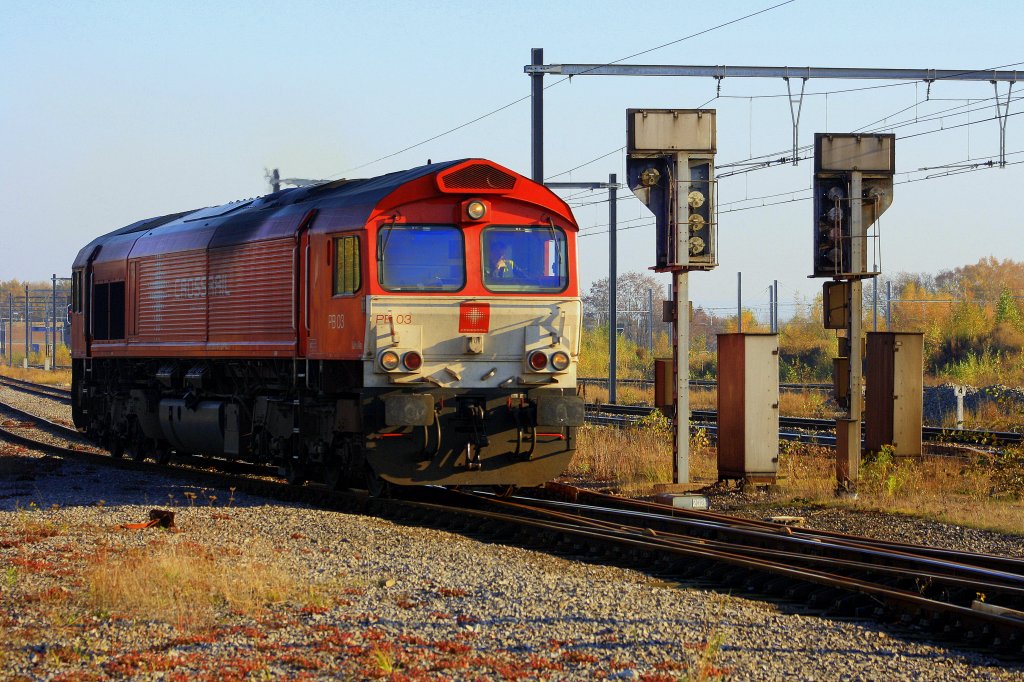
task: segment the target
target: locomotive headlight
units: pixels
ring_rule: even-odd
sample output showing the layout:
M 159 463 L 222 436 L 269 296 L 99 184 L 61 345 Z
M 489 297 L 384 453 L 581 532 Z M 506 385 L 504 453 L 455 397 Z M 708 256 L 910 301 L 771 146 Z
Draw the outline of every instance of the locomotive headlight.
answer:
M 528 357 L 528 363 L 531 368 L 536 371 L 542 371 L 547 367 L 548 359 L 544 353 L 540 351 L 533 351 Z
M 571 361 L 569 355 L 564 351 L 557 351 L 552 354 L 550 360 L 552 368 L 557 371 L 565 371 L 569 366 Z
M 423 360 L 421 354 L 415 351 L 409 351 L 404 354 L 402 358 L 403 364 L 408 371 L 418 371 L 422 366 Z
M 380 355 L 379 360 L 381 367 L 387 371 L 391 371 L 397 368 L 399 364 L 399 355 L 394 351 L 389 350 L 384 352 Z
M 486 214 L 487 208 L 483 201 L 477 200 L 473 200 L 468 203 L 466 207 L 467 216 L 473 220 L 481 220 Z

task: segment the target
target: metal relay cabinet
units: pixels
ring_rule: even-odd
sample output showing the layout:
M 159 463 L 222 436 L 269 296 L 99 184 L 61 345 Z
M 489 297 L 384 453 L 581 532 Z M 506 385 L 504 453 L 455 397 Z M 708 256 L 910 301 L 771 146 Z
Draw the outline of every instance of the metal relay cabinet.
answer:
M 779 377 L 778 335 L 773 334 L 718 334 L 718 479 L 742 479 L 754 482 L 772 482 L 776 479 L 778 461 Z
M 923 388 L 923 333 L 869 332 L 867 336 L 867 363 L 865 437 L 865 449 L 870 452 L 877 452 L 885 445 L 893 446 L 895 455 L 920 455 L 922 450 Z

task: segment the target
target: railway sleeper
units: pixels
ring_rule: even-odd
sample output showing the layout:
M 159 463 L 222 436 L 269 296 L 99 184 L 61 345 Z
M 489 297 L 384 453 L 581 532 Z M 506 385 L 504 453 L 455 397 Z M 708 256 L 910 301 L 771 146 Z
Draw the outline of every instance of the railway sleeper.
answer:
M 827 610 L 829 614 L 847 616 L 856 614 L 865 604 L 869 602 L 869 598 L 865 595 L 857 593 L 839 593 L 835 598 L 832 604 Z
M 758 586 L 759 592 L 766 595 L 783 595 L 789 587 L 791 583 L 791 579 L 784 577 L 769 577 L 761 582 Z
M 808 605 L 814 608 L 825 610 L 829 609 L 846 593 L 835 588 L 816 586 L 808 595 L 805 600 Z
M 729 585 L 742 588 L 751 577 L 756 579 L 757 575 L 753 574 L 745 568 L 732 567 L 715 576 L 716 580 L 724 585 Z
M 674 568 L 680 576 L 690 579 L 699 578 L 708 578 L 715 564 L 705 559 L 699 559 L 691 560 L 687 560 L 679 560 L 674 563 Z
M 800 582 L 793 582 L 786 591 L 785 597 L 790 600 L 802 603 L 806 603 L 808 598 L 812 592 L 819 588 L 818 586 L 810 583 Z

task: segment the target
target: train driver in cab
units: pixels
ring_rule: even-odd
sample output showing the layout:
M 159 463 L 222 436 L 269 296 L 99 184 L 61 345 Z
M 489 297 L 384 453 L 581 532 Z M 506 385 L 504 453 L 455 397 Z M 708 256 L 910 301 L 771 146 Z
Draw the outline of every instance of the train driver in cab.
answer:
M 505 279 L 511 278 L 516 270 L 515 260 L 512 257 L 511 249 L 507 243 L 499 240 L 495 244 L 492 254 L 490 274 L 493 278 Z

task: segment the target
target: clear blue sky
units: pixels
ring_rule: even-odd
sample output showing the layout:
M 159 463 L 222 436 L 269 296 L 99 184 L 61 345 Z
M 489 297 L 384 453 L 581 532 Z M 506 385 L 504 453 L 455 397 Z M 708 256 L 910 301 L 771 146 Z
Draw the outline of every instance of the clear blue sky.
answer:
M 364 177 L 453 157 L 483 156 L 530 175 L 530 125 L 528 100 L 400 155 L 369 163 L 528 95 L 529 79 L 521 72 L 532 47 L 544 47 L 547 63 L 609 62 L 774 5 L 772 0 L 710 3 L 508 2 L 19 2 L 4 0 L 0 29 L 0 142 L 0 279 L 42 279 L 68 272 L 76 251 L 95 236 L 145 217 L 265 194 L 264 168 L 279 167 L 286 178 Z M 1024 61 L 1024 4 L 1006 2 L 874 1 L 847 4 L 800 1 L 637 58 L 631 63 L 948 68 L 990 68 Z M 726 78 L 718 100 L 712 79 L 578 77 L 546 91 L 546 172 L 552 175 L 623 147 L 628 107 L 717 107 L 720 165 L 759 154 L 787 152 L 792 140 L 784 82 Z M 1023 165 L 897 185 L 893 207 L 883 216 L 883 269 L 936 272 L 990 256 L 1024 260 L 1019 201 Z M 969 126 L 897 141 L 897 180 L 924 178 L 919 168 L 992 156 L 999 146 L 991 83 L 936 83 L 927 102 L 924 85 L 913 84 L 806 98 L 799 140 L 808 144 L 816 131 L 846 132 L 883 119 L 901 121 L 972 103 Z M 811 202 L 805 201 L 720 214 L 719 270 L 690 277 L 695 304 L 727 308 L 734 304 L 736 271 L 744 272 L 744 303 L 763 306 L 771 279 L 779 279 L 783 302 L 812 297 L 821 284 L 810 279 Z M 722 209 L 752 205 L 731 202 L 810 187 L 810 163 L 782 166 L 721 180 Z M 585 233 L 580 245 L 584 286 L 607 273 L 607 204 L 597 195 L 572 199 Z M 653 261 L 653 228 L 644 226 L 620 233 L 620 271 L 646 269 Z M 624 154 L 619 151 L 556 180 L 605 181 L 612 172 L 624 177 Z M 618 212 L 623 228 L 651 222 L 626 190 Z M 967 123 L 967 115 L 899 127 L 900 137 Z M 885 84 L 865 81 L 809 81 L 808 94 Z M 1007 152 L 1024 151 L 1024 118 L 1008 119 Z M 1024 112 L 1024 102 L 1012 102 L 1010 114 Z

